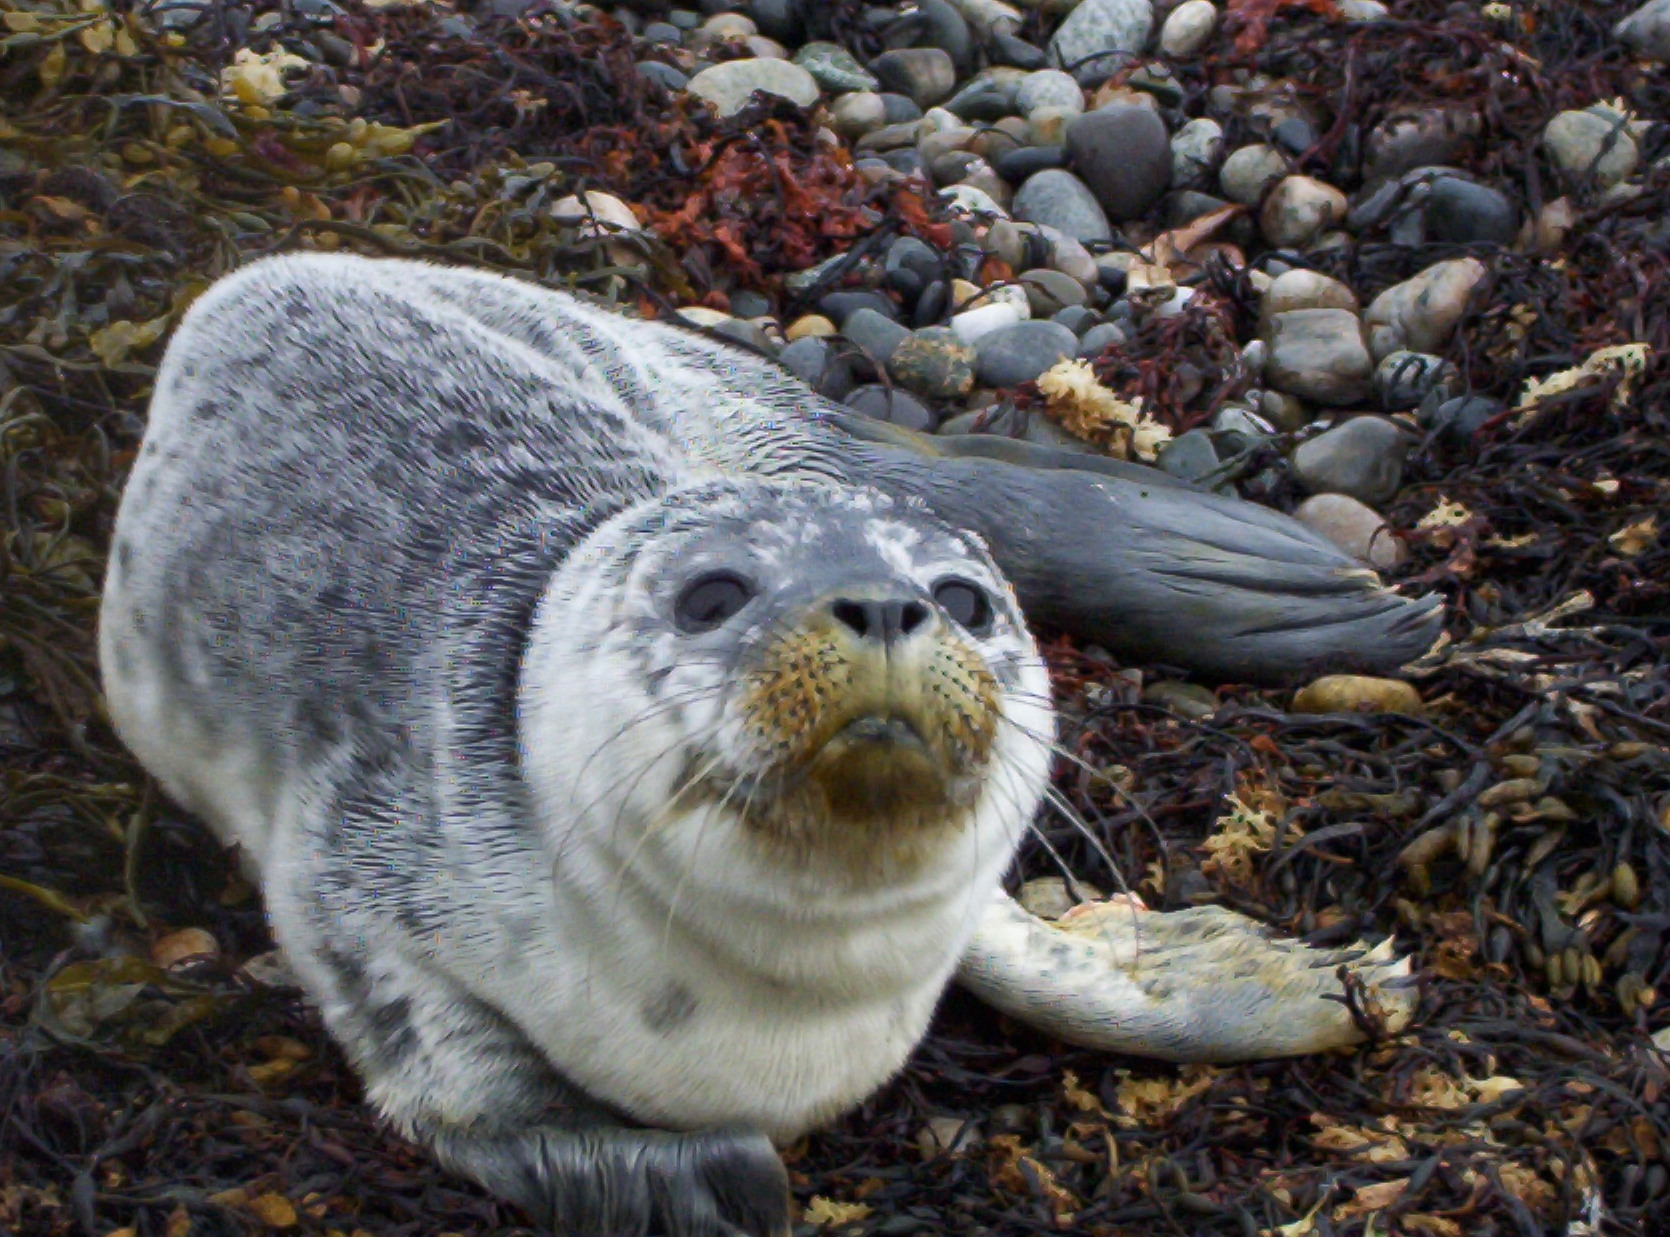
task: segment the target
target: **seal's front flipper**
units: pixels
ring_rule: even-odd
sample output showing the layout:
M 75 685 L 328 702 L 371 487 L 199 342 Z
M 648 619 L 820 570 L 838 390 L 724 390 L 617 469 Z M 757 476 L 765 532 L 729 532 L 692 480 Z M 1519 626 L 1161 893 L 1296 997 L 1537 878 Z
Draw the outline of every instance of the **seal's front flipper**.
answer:
M 937 439 L 856 425 L 858 418 L 828 417 L 859 440 L 850 445 L 861 461 L 852 479 L 926 501 L 946 522 L 978 531 L 1013 584 L 1030 619 L 1056 626 L 1136 661 L 1158 661 L 1241 682 L 1286 682 L 1329 670 L 1387 670 L 1418 658 L 1438 636 L 1442 615 L 1438 598 L 1404 599 L 1383 585 L 1375 573 L 1290 517 L 1253 503 L 1211 493 L 1142 466 L 996 439 Z
M 607 1126 L 590 1129 L 550 1127 L 491 1133 L 462 1129 L 439 1132 L 431 1140 L 437 1157 L 452 1169 L 472 1178 L 495 1194 L 521 1206 L 537 1223 L 554 1233 L 604 1237 L 785 1237 L 790 1232 L 788 1179 L 780 1157 L 763 1135 L 723 1131 L 684 1134 Z
M 1204 907 L 1171 913 L 1149 912 L 1119 900 L 1078 907 L 1058 924 L 1046 923 L 1001 894 L 988 908 L 956 975 L 961 985 L 1005 1013 L 1069 1042 L 1092 1048 L 1176 1061 L 1228 1062 L 1298 1055 L 1354 1044 L 1366 1039 L 1369 1027 L 1391 1034 L 1407 1025 L 1417 1000 L 1406 959 L 1393 958 L 1389 940 L 1372 948 L 1316 949 L 1277 935 L 1263 925 L 1220 907 Z

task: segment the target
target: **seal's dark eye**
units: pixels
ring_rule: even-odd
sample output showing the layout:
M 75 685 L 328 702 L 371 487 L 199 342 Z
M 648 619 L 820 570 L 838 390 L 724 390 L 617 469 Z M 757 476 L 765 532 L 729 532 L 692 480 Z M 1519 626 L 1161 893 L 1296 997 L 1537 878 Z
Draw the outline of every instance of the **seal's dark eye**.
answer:
M 993 607 L 985 590 L 966 580 L 952 578 L 940 582 L 933 591 L 934 600 L 950 619 L 974 636 L 982 636 L 991 633 L 993 622 Z
M 727 572 L 716 572 L 701 576 L 690 582 L 679 595 L 674 606 L 674 621 L 682 631 L 693 634 L 709 631 L 723 624 L 743 609 L 755 594 L 752 585 L 737 575 Z

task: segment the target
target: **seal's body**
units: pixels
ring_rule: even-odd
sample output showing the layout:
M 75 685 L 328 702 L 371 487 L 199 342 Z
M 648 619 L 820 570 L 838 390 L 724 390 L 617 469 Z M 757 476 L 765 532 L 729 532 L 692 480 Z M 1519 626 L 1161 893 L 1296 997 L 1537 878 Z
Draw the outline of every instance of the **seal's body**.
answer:
M 689 418 L 669 423 L 637 390 L 666 384 L 604 333 L 623 319 L 572 303 L 574 319 L 515 318 L 515 284 L 429 268 L 344 262 L 293 258 L 254 267 L 210 291 L 182 328 L 159 374 L 150 426 L 116 528 L 101 637 L 111 711 L 124 737 L 173 796 L 208 819 L 258 870 L 277 938 L 386 1113 L 467 1170 L 574 1231 L 628 1232 L 724 1208 L 683 1164 L 620 1163 L 616 1188 L 596 1148 L 576 1195 L 556 1203 L 541 1179 L 575 1126 L 741 1127 L 783 1141 L 857 1101 L 896 1069 L 922 1033 L 1042 791 L 1051 726 L 1047 679 L 1005 583 L 978 543 L 915 506 L 783 468 L 777 477 L 721 477 L 707 459 L 721 444 L 723 393 L 687 391 Z M 540 357 L 486 353 L 478 336 L 497 331 L 501 342 L 539 333 Z M 758 1133 L 718 1144 L 772 1164 Z M 748 1203 L 776 1224 L 780 1190 Z
M 1043 792 L 1052 727 L 1047 680 L 1004 573 L 1025 582 L 1022 600 L 1138 648 L 1199 649 L 1205 666 L 1298 667 L 1370 638 L 1390 653 L 1429 620 L 1281 517 L 1152 479 L 1049 474 L 995 460 L 926 461 L 906 449 L 843 439 L 804 389 L 762 362 L 675 329 L 628 319 L 528 284 L 419 264 L 312 255 L 257 263 L 209 290 L 183 321 L 159 372 L 148 430 L 118 517 L 102 616 L 101 653 L 111 714 L 124 738 L 174 797 L 212 823 L 258 873 L 277 938 L 386 1113 L 454 1165 L 568 1233 L 775 1234 L 787 1226 L 783 1171 L 771 1147 L 856 1102 L 899 1067 L 959 961 L 978 991 L 1025 994 L 1005 1008 L 1059 1007 L 1047 980 L 1086 981 L 1067 946 L 1018 918 L 997 884 Z M 1333 975 L 1303 950 L 1248 966 L 1263 937 L 1191 921 L 1171 954 L 1162 929 L 1126 955 L 1099 1042 L 1182 1057 L 1307 1050 L 1358 1034 L 1339 1006 L 1315 999 Z M 1083 534 L 1106 512 L 1146 513 L 1169 559 L 1140 538 L 1090 561 Z M 1215 998 L 1167 1021 L 1174 984 L 1152 976 L 1180 957 Z

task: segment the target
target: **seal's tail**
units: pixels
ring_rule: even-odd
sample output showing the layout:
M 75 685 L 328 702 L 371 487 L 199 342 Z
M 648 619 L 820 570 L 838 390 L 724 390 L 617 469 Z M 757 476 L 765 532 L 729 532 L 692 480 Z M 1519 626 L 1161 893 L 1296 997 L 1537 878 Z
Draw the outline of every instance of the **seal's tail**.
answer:
M 1150 468 L 993 438 L 927 438 L 841 415 L 839 427 L 860 440 L 850 445 L 864 458 L 857 478 L 897 495 L 921 497 L 948 523 L 980 532 L 1016 588 L 1030 619 L 1058 627 L 1134 660 L 1171 664 L 1228 680 L 1282 683 L 1331 670 L 1386 670 L 1412 661 L 1429 649 L 1441 629 L 1441 605 L 1437 597 L 1405 598 L 1386 587 L 1374 572 L 1288 516 L 1253 503 L 1210 493 Z

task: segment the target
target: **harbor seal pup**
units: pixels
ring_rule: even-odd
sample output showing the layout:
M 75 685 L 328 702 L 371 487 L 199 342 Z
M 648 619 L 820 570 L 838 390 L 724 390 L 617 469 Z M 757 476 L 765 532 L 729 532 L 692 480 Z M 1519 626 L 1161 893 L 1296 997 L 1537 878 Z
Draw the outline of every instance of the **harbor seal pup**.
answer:
M 822 422 L 813 396 L 756 361 L 677 329 L 629 319 L 529 284 L 422 264 L 297 255 L 249 266 L 210 289 L 186 315 L 160 366 L 146 434 L 117 516 L 99 643 L 110 713 L 121 735 L 172 796 L 207 820 L 258 875 L 276 938 L 384 1114 L 447 1162 L 565 1234 L 775 1234 L 787 1231 L 786 1179 L 773 1147 L 858 1101 L 901 1065 L 953 973 L 1026 1017 L 1088 993 L 1103 1002 L 1082 1018 L 1049 1023 L 1080 1040 L 1188 1060 L 1304 1051 L 1360 1034 L 1329 994 L 1338 962 L 1394 995 L 1398 964 L 1283 946 L 1229 913 L 1145 916 L 1140 952 L 1111 924 L 1083 948 L 1018 911 L 999 883 L 1045 786 L 1053 729 L 1048 682 L 1005 570 L 1013 563 L 1046 609 L 1082 615 L 1126 589 L 1151 606 L 1161 589 L 1129 558 L 1080 582 L 1047 579 L 1052 550 L 1041 529 L 981 538 L 978 495 L 910 444 L 849 442 Z M 1327 579 L 1297 600 L 1300 616 L 1382 623 L 1387 601 L 1274 519 L 1251 518 L 1251 543 L 1276 549 L 1265 578 Z M 1022 509 L 1040 471 L 976 459 L 977 474 Z M 1222 501 L 1152 483 L 1164 513 L 1198 503 L 1208 530 Z M 1144 496 L 1147 480 L 1113 477 L 1101 510 Z M 1212 548 L 1251 581 L 1245 552 Z M 1209 1002 L 1175 992 L 1177 966 Z

